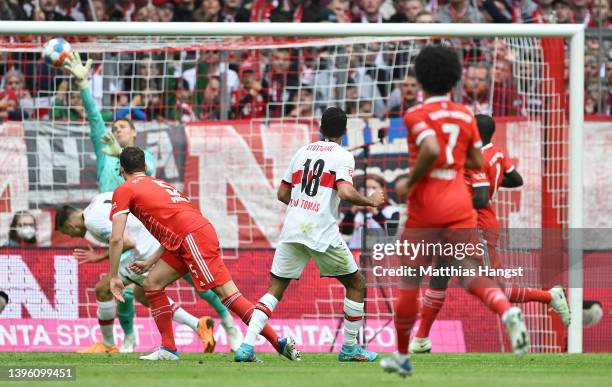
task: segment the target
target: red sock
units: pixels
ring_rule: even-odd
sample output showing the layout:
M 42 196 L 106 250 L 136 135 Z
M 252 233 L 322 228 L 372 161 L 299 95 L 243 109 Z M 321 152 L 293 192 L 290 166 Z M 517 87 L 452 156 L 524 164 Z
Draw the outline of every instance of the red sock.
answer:
M 155 322 L 162 337 L 162 346 L 171 351 L 175 351 L 176 347 L 174 339 L 172 323 L 172 318 L 174 310 L 173 306 L 170 304 L 167 296 L 165 290 L 156 290 L 154 291 L 145 291 L 146 297 L 150 304 L 151 314 Z
M 396 330 L 397 342 L 397 349 L 400 354 L 408 354 L 408 346 L 412 329 L 418 313 L 418 289 L 399 289 L 399 293 L 398 298 L 395 304 L 395 308 L 394 321 Z
M 249 301 L 238 291 L 230 296 L 222 300 L 223 304 L 240 318 L 248 326 L 255 306 Z M 260 334 L 266 338 L 270 342 L 277 352 L 282 352 L 279 342 L 279 338 L 276 332 L 269 324 L 266 324 Z
M 416 338 L 424 338 L 428 337 L 432 326 L 444 302 L 446 294 L 446 289 L 437 289 L 427 289 L 421 303 L 420 314 L 420 321 L 418 330 L 416 334 Z
M 483 277 L 473 278 L 467 290 L 468 292 L 480 298 L 483 303 L 493 311 L 499 315 L 502 316 L 505 311 L 511 308 L 511 305 L 508 299 L 500 288 L 495 286 L 495 282 L 488 278 Z
M 552 298 L 550 293 L 545 290 L 532 288 L 510 287 L 504 289 L 507 297 L 511 302 L 520 303 L 535 301 L 543 303 L 548 304 L 550 303 Z

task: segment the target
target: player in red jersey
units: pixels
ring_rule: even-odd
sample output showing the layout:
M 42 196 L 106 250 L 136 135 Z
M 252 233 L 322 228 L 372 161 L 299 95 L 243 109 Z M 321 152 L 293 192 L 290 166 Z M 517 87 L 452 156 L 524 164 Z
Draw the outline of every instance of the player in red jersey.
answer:
M 477 224 L 477 215 L 463 177 L 465 168 L 478 170 L 482 165 L 481 142 L 474 116 L 465 106 L 451 101 L 448 95 L 462 75 L 462 66 L 454 50 L 441 46 L 425 46 L 415 60 L 415 74 L 425 96 L 425 102 L 407 111 L 404 118 L 407 129 L 411 171 L 404 188 L 408 195 L 408 217 L 403 240 L 414 243 L 426 242 L 459 244 L 472 243 Z M 395 308 L 394 320 L 397 333 L 397 352 L 392 356 L 382 360 L 381 365 L 387 372 L 395 372 L 403 376 L 409 374 L 412 368 L 408 352 L 409 337 L 418 313 L 418 295 L 422 274 L 422 269 L 431 266 L 431 256 L 421 255 L 404 264 L 414 267 L 416 274 L 402 276 Z M 502 317 L 507 327 L 515 353 L 520 356 L 528 351 L 528 335 L 520 309 L 513 307 L 497 284 L 491 278 L 468 274 L 478 266 L 471 256 L 461 260 L 448 257 L 446 263 L 467 273 L 461 280 L 464 287 Z
M 477 210 L 478 218 L 478 228 L 487 245 L 487 253 L 483 265 L 495 268 L 503 268 L 503 264 L 499 259 L 496 249 L 499 235 L 499 226 L 496 214 L 492 204 L 500 187 L 509 188 L 515 188 L 523 185 L 523 179 L 516 169 L 503 149 L 495 145 L 491 141 L 495 131 L 495 121 L 488 115 L 477 115 L 476 119 L 483 145 L 482 149 L 483 165 L 480 170 L 467 170 L 465 176 L 466 182 L 472 191 L 473 205 Z M 426 353 L 431 351 L 432 345 L 429 335 L 432 326 L 445 300 L 447 285 L 450 277 L 436 279 L 426 291 L 423 297 L 420 312 L 420 324 L 414 339 L 410 343 L 409 349 L 411 353 Z M 535 301 L 550 305 L 555 312 L 559 315 L 564 325 L 568 326 L 570 322 L 570 312 L 562 286 L 556 286 L 548 290 L 510 286 L 505 286 L 504 290 L 506 295 L 511 302 L 520 303 Z
M 163 181 L 145 175 L 145 165 L 144 152 L 137 147 L 125 147 L 120 156 L 120 172 L 126 181 L 114 191 L 111 210 L 112 230 L 109 244 L 110 276 L 111 291 L 116 298 L 121 300 L 124 286 L 118 275 L 119 260 L 122 250 L 124 232 L 128 213 L 133 214 L 158 241 L 161 245 L 157 252 L 145 262 L 133 264 L 132 269 L 137 273 L 151 270 L 142 287 L 151 306 L 151 312 L 162 337 L 162 345 L 160 349 L 149 355 L 140 358 L 144 360 L 177 360 L 178 356 L 172 329 L 172 307 L 169 302 L 164 289 L 187 273 L 191 274 L 195 286 L 201 291 L 212 290 L 219 296 L 226 307 L 236 314 L 248 325 L 254 307 L 238 290 L 222 260 L 218 238 L 213 225 L 190 203 L 189 199 L 171 185 Z M 300 355 L 294 346 L 293 340 L 286 338 L 279 339 L 275 331 L 268 324 L 261 333 L 279 352 L 291 360 L 298 360 Z

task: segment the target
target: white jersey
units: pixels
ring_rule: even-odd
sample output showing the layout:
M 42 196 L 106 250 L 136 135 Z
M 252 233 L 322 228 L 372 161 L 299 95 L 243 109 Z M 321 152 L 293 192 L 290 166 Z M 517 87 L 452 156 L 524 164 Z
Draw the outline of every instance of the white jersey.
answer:
M 83 212 L 85 226 L 88 232 L 95 240 L 108 245 L 112 230 L 112 223 L 109 219 L 112 203 L 113 192 L 105 192 L 95 196 L 88 206 Z M 139 220 L 129 213 L 126 224 L 126 232 L 135 240 L 135 247 L 130 255 L 133 260 L 145 260 L 155 252 L 161 244 L 153 237 Z M 125 258 L 125 253 L 121 258 Z
M 319 252 L 325 252 L 330 245 L 336 247 L 343 243 L 343 239 L 339 231 L 338 224 L 339 219 L 338 208 L 340 201 L 336 185 L 343 184 L 353 184 L 352 177 L 355 161 L 353 155 L 334 142 L 318 141 L 301 148 L 293 158 L 283 178 L 283 183 L 292 185 L 291 198 L 279 240 L 283 243 L 299 243 Z

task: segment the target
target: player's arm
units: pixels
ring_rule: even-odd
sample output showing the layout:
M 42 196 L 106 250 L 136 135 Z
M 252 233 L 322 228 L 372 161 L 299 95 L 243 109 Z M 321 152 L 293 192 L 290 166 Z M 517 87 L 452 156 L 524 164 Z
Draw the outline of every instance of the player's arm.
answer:
M 473 187 L 472 201 L 474 209 L 481 209 L 487 206 L 489 201 L 488 197 L 489 193 L 489 185 L 485 186 Z
M 405 191 L 409 193 L 414 186 L 432 166 L 438 157 L 440 150 L 438 142 L 434 132 L 430 135 L 428 135 L 422 139 L 419 145 L 419 149 L 414 167 L 412 169 L 408 179 L 405 184 L 406 184 Z
M 90 135 L 98 162 L 98 166 L 102 164 L 99 160 L 103 160 L 105 155 L 102 151 L 103 146 L 102 137 L 105 134 L 106 130 L 103 118 L 98 108 L 95 103 L 87 78 L 89 75 L 92 64 L 92 60 L 88 59 L 85 65 L 82 64 L 79 54 L 73 51 L 65 61 L 64 66 L 75 78 L 78 84 L 83 105 L 88 119 L 90 130 Z
M 384 203 L 384 193 L 381 191 L 376 191 L 367 197 L 362 195 L 355 189 L 351 183 L 347 182 L 339 182 L 337 186 L 338 191 L 338 195 L 341 199 L 350 203 L 354 205 L 363 206 L 378 207 Z
M 120 257 L 123 251 L 123 241 L 128 213 L 116 213 L 112 219 L 112 231 L 109 243 L 110 277 L 111 275 L 111 291 L 116 298 L 123 302 L 122 292 L 124 287 L 122 282 L 118 275 Z
M 144 150 L 146 171 L 145 172 L 147 176 L 151 176 L 155 177 L 156 170 L 157 166 L 157 161 L 155 157 L 149 151 L 145 151 Z
M 277 192 L 277 199 L 287 205 L 289 204 L 291 198 L 292 186 L 291 184 L 286 182 L 287 181 L 282 180 Z
M 164 247 L 160 245 L 156 251 L 144 261 L 135 261 L 131 263 L 130 268 L 133 271 L 138 274 L 143 274 L 149 271 L 159 260 L 165 251 L 166 251 Z
M 483 159 L 481 149 L 475 147 L 471 147 L 468 152 L 465 165 L 465 169 L 478 170 L 482 168 L 483 163 Z
M 505 188 L 514 188 L 519 187 L 523 185 L 523 179 L 516 169 L 512 169 L 511 171 L 507 172 L 504 174 L 501 186 Z

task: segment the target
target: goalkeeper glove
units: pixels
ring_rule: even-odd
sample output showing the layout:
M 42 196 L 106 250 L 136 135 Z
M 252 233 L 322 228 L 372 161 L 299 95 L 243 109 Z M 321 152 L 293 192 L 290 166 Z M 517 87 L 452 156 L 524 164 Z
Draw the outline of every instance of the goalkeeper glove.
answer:
M 121 153 L 122 149 L 112 132 L 108 132 L 103 135 L 101 139 L 102 143 L 106 144 L 106 147 L 102 148 L 102 152 L 109 156 L 114 157 L 118 157 Z
M 65 60 L 63 65 L 65 69 L 69 71 L 74 76 L 78 83 L 80 89 L 86 89 L 88 86 L 87 78 L 89 74 L 92 64 L 92 59 L 88 59 L 84 66 L 77 52 L 72 52 Z

